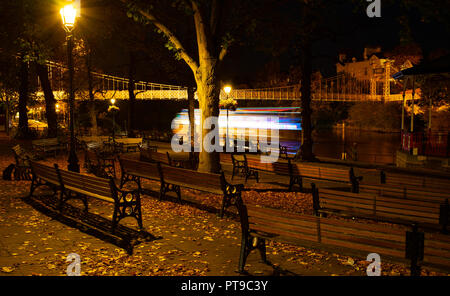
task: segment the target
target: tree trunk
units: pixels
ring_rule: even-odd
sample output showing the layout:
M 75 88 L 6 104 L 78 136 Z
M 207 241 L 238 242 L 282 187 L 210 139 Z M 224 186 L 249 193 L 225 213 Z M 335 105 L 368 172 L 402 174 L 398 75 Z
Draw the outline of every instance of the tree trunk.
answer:
M 312 56 L 311 47 L 310 43 L 306 41 L 307 42 L 303 42 L 303 50 L 301 66 L 302 75 L 301 92 L 302 118 L 303 142 L 301 150 L 302 156 L 302 160 L 307 161 L 313 161 L 315 158 L 312 149 L 313 144 L 312 133 L 312 128 L 311 117 L 312 113 L 311 106 L 311 87 L 312 65 L 311 60 Z
M 135 92 L 134 94 L 135 86 L 135 71 L 136 73 L 135 64 L 136 61 L 134 53 L 130 52 L 129 77 L 128 89 L 129 95 L 128 117 L 128 136 L 130 137 L 134 137 L 134 123 L 135 97 Z
M 56 100 L 55 100 L 54 96 L 48 76 L 48 71 L 46 65 L 41 65 L 43 64 L 36 63 L 36 68 L 37 74 L 41 82 L 41 85 L 44 93 L 46 108 L 46 114 L 48 129 L 47 133 L 47 137 L 52 138 L 57 137 L 57 115 L 55 109 Z
M 201 111 L 202 141 L 203 141 L 205 137 L 212 129 L 204 127 L 204 120 L 210 117 L 219 117 L 219 100 L 220 88 L 217 83 L 216 72 L 216 61 L 212 59 L 202 59 L 196 78 L 197 88 L 197 93 L 199 101 L 199 106 Z M 221 170 L 220 163 L 220 156 L 218 152 L 207 152 L 204 148 L 205 144 L 212 144 L 210 143 L 202 143 L 202 149 L 199 158 L 199 164 L 198 171 L 205 172 L 217 173 Z M 211 128 L 219 128 L 214 126 Z M 211 143 L 215 145 L 219 143 Z M 216 140 L 219 141 L 218 137 Z
M 21 60 L 19 75 L 20 82 L 19 93 L 19 104 L 18 102 L 19 116 L 18 130 L 17 137 L 20 138 L 26 138 L 29 136 L 28 121 L 27 110 L 27 106 L 29 91 L 29 86 L 28 73 L 29 71 L 27 62 Z
M 93 88 L 92 64 L 91 61 L 91 53 L 89 52 L 86 56 L 86 64 L 88 80 L 89 103 L 89 115 L 91 123 L 91 135 L 93 136 L 97 136 L 98 134 L 98 130 L 97 117 L 95 105 L 95 100 Z

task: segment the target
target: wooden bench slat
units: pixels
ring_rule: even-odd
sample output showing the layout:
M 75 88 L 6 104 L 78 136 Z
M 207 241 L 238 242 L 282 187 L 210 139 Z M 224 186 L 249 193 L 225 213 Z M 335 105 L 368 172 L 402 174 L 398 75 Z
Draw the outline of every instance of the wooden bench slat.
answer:
M 361 199 L 358 197 L 351 197 L 351 199 L 350 200 L 349 196 L 327 195 L 322 195 L 321 193 L 320 197 L 320 201 L 323 202 L 335 203 L 348 204 L 355 204 L 363 206 L 371 206 L 373 209 L 373 206 L 376 201 L 374 197 L 371 198 L 373 199 Z
M 95 192 L 88 190 L 88 191 L 80 189 L 79 187 L 76 187 L 68 185 L 64 187 L 65 188 L 78 193 L 88 195 L 88 196 L 103 200 L 112 203 L 114 203 L 114 199 L 108 195 L 100 194 L 95 193 Z
M 340 240 L 332 238 L 326 237 L 322 237 L 322 243 L 325 244 L 332 245 L 351 249 L 360 251 L 364 251 L 368 253 L 377 253 L 381 255 L 386 255 L 391 256 L 397 258 L 404 258 L 404 251 L 396 250 L 389 248 L 382 247 L 378 246 L 366 245 L 366 244 L 355 241 Z
M 291 219 L 283 217 L 278 216 L 268 215 L 265 213 L 253 211 L 249 211 L 249 214 L 250 220 L 255 221 L 259 221 L 260 225 L 261 224 L 267 223 L 265 224 L 277 223 L 285 225 L 293 225 L 299 227 L 304 227 L 308 228 L 315 227 L 317 226 L 317 222 L 310 221 L 306 221 L 295 219 Z
M 294 224 L 289 224 L 276 221 L 272 221 L 269 223 L 263 219 L 258 218 L 254 216 L 251 220 L 251 228 L 254 229 L 254 228 L 259 226 L 268 227 L 272 228 L 275 231 L 286 231 L 298 233 L 302 233 L 312 235 L 317 235 L 317 231 L 316 228 L 306 227 L 299 227 L 298 225 Z
M 321 224 L 321 232 L 325 230 L 325 233 L 330 232 L 334 232 L 340 234 L 348 234 L 360 237 L 375 238 L 385 240 L 393 241 L 403 243 L 405 242 L 404 233 L 390 233 L 360 229 L 344 227 L 337 226 L 329 224 Z
M 387 227 L 382 225 L 372 224 L 367 224 L 357 223 L 346 221 L 337 220 L 333 219 L 325 218 L 320 218 L 321 224 L 322 225 L 331 224 L 329 225 L 341 226 L 349 228 L 351 228 L 363 230 L 367 230 L 375 232 L 380 232 L 400 235 L 404 234 L 404 230 L 392 227 Z
M 248 212 L 257 211 L 263 213 L 264 213 L 275 216 L 279 216 L 280 210 L 263 207 L 260 207 L 252 205 L 246 205 Z M 292 219 L 296 219 L 306 221 L 317 222 L 318 217 L 316 217 L 308 215 L 303 215 L 289 212 L 283 211 L 283 217 L 289 218 Z
M 412 200 L 408 198 L 402 198 L 376 195 L 372 193 L 372 200 L 370 200 L 370 194 L 363 195 L 356 193 L 325 189 L 319 190 L 315 189 L 314 206 L 316 210 L 316 215 L 320 212 L 329 213 L 334 213 L 375 220 L 381 220 L 394 223 L 401 224 L 420 222 L 422 226 L 435 228 L 439 226 L 440 221 L 439 216 L 441 204 L 435 201 L 423 200 Z

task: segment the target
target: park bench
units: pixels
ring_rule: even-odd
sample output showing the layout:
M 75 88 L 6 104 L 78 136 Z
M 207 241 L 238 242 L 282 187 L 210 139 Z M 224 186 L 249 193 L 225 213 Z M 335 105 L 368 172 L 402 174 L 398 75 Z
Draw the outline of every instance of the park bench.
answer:
M 382 196 L 374 194 L 362 193 L 354 193 L 342 191 L 325 189 L 319 189 L 313 184 L 313 207 L 315 215 L 335 214 L 344 216 L 368 219 L 373 220 L 408 225 L 416 223 L 422 228 L 434 230 L 441 229 L 443 233 L 447 233 L 447 229 L 449 224 L 449 217 L 450 209 L 448 201 L 440 202 L 436 200 L 424 199 L 413 199 Z
M 320 166 L 315 166 L 310 164 L 298 163 L 293 163 L 292 167 L 293 174 L 297 174 L 300 176 L 299 183 L 300 188 L 302 188 L 302 180 L 303 178 L 315 180 L 334 182 L 346 184 L 351 186 L 351 191 L 355 193 L 359 192 L 359 184 L 363 177 L 361 176 L 356 176 L 354 173 L 353 166 L 349 169 L 335 168 Z
M 102 152 L 98 149 L 85 149 L 85 166 L 89 172 L 99 177 L 103 177 L 105 178 L 109 177 L 116 178 L 115 164 L 115 160 L 114 156 L 100 153 Z
M 38 186 L 45 185 L 49 185 L 54 191 L 55 196 L 59 190 L 59 210 L 62 212 L 64 204 L 71 199 L 80 199 L 84 204 L 86 213 L 88 210 L 88 199 L 93 198 L 114 204 L 112 223 L 112 233 L 114 233 L 119 222 L 123 219 L 129 217 L 135 218 L 140 229 L 143 229 L 141 209 L 140 195 L 138 190 L 130 191 L 125 191 L 117 188 L 112 178 L 108 179 L 62 170 L 55 164 L 54 167 L 30 161 L 33 177 L 29 196 L 31 197 Z
M 146 149 L 152 151 L 157 152 L 158 146 L 156 145 L 152 145 L 151 140 L 148 138 L 143 138 L 142 143 L 139 145 L 138 146 L 139 151 L 143 150 L 141 149 Z
M 272 163 L 263 163 L 256 159 L 250 159 L 245 161 L 242 165 L 249 167 L 243 171 L 247 170 L 256 172 L 257 180 L 258 182 L 259 176 L 258 171 L 262 171 L 278 175 L 285 176 L 289 176 L 289 191 L 292 191 L 295 185 L 298 185 L 302 190 L 301 176 L 296 171 L 295 173 L 295 168 L 292 164 L 291 160 L 289 159 L 286 161 L 279 161 Z
M 168 192 L 175 192 L 181 202 L 181 187 L 215 194 L 222 195 L 222 203 L 219 215 L 223 217 L 224 209 L 235 203 L 234 200 L 239 197 L 244 185 L 232 185 L 227 182 L 223 173 L 219 174 L 206 173 L 165 165 L 158 162 L 144 162 L 128 158 L 121 157 L 119 161 L 121 165 L 122 176 L 121 181 L 121 186 L 130 181 L 136 182 L 140 189 L 140 178 L 144 178 L 152 180 L 160 180 L 160 193 L 159 198 L 163 199 Z
M 121 174 L 120 189 L 128 182 L 132 181 L 136 183 L 141 190 L 140 178 L 143 178 L 155 181 L 161 181 L 160 172 L 160 162 L 148 162 L 140 161 L 137 159 L 133 159 L 126 157 L 122 157 L 118 156 L 119 161 L 121 170 Z
M 409 175 L 405 174 L 393 173 L 387 173 L 381 170 L 380 175 L 380 184 L 385 184 L 389 186 L 407 187 L 416 188 L 426 188 L 427 190 L 441 192 L 450 192 L 450 179 L 446 178 L 436 178 L 428 176 Z
M 398 263 L 409 263 L 411 270 L 411 275 L 420 275 L 421 266 L 426 266 L 448 272 L 450 268 L 450 236 L 437 233 L 427 233 L 419 232 L 417 226 L 413 224 L 411 231 L 386 225 L 366 224 L 354 221 L 345 221 L 301 214 L 292 213 L 276 209 L 265 208 L 251 205 L 244 205 L 240 198 L 236 202 L 239 212 L 242 234 L 241 248 L 238 269 L 240 273 L 245 273 L 245 264 L 248 256 L 253 250 L 259 249 L 262 261 L 268 263 L 266 252 L 266 241 L 271 240 L 350 256 L 359 256 L 365 259 L 368 254 L 375 253 L 379 254 L 382 261 L 390 261 Z
M 55 154 L 55 158 L 59 151 L 62 151 L 67 150 L 67 143 L 65 143 L 61 142 L 58 138 L 48 138 L 46 139 L 33 140 L 32 142 L 32 146 L 33 150 L 42 155 L 45 155 L 50 152 Z
M 141 144 L 142 144 L 142 138 L 119 138 L 114 141 L 119 145 L 122 152 L 129 152 L 131 151 L 136 152 Z
M 245 181 L 246 183 L 248 179 L 252 177 L 256 178 L 256 181 L 259 182 L 259 175 L 257 171 L 249 168 L 247 158 L 245 154 L 240 154 L 232 153 L 231 156 L 232 163 L 233 167 L 232 172 L 232 181 L 235 175 L 236 174 L 240 174 L 244 176 L 245 177 Z
M 226 181 L 223 171 L 219 174 L 199 172 L 187 169 L 179 168 L 165 165 L 161 165 L 160 169 L 161 183 L 160 198 L 163 198 L 167 192 L 174 191 L 177 195 L 179 200 L 181 200 L 181 196 L 180 187 L 192 189 L 219 195 L 222 195 L 222 203 L 219 215 L 223 218 L 224 210 L 229 206 L 234 204 L 235 200 L 241 196 L 241 192 L 243 188 L 243 184 L 233 185 Z

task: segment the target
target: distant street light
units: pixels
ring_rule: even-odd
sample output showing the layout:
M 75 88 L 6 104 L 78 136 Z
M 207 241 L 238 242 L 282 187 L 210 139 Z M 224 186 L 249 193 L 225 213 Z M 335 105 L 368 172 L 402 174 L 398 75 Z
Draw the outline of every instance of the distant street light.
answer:
M 77 12 L 72 4 L 67 4 L 69 5 L 64 6 L 60 11 L 64 28 L 66 32 L 67 47 L 68 53 L 69 82 L 69 116 L 70 138 L 70 146 L 68 162 L 68 170 L 75 172 L 80 172 L 80 168 L 78 162 L 78 158 L 75 149 L 74 122 L 74 100 L 75 100 L 73 83 L 74 71 L 72 51 L 73 51 L 73 33 Z
M 227 99 L 228 97 L 228 96 L 230 93 L 232 89 L 232 87 L 230 86 L 226 86 L 225 85 L 224 90 L 227 95 Z

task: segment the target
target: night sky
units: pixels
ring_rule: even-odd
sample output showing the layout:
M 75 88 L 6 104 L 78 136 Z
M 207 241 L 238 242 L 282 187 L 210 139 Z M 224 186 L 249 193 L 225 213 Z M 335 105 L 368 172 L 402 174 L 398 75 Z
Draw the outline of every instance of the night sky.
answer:
M 366 14 L 367 1 L 336 0 L 331 2 L 328 16 L 318 20 L 325 24 L 329 31 L 327 36 L 316 36 L 313 45 L 313 70 L 320 70 L 325 77 L 335 75 L 335 66 L 339 52 L 345 52 L 349 58 L 355 57 L 360 61 L 365 46 L 381 46 L 384 53 L 402 44 L 417 43 L 421 48 L 426 59 L 438 50 L 443 53 L 449 52 L 450 47 L 448 11 L 442 9 L 447 1 L 403 1 L 382 0 L 382 18 L 369 18 Z M 137 78 L 146 81 L 186 85 L 194 83 L 192 74 L 184 62 L 173 59 L 173 54 L 164 47 L 164 39 L 156 33 L 151 25 L 144 27 L 126 16 L 126 11 L 121 9 L 120 1 L 84 0 L 82 4 L 82 16 L 78 21 L 78 37 L 87 32 L 95 37 L 94 66 L 106 73 L 125 77 L 128 71 L 128 52 L 133 45 L 124 46 L 120 44 L 121 38 L 138 38 L 143 40 L 143 48 L 135 47 L 137 59 Z M 267 6 L 267 11 L 256 32 L 256 40 L 251 40 L 252 36 L 232 47 L 225 60 L 219 79 L 231 82 L 236 85 L 247 85 L 251 87 L 257 82 L 263 80 L 266 74 L 268 63 L 278 63 L 280 72 L 286 74 L 294 68 L 298 67 L 301 54 L 295 49 L 298 44 L 295 38 L 278 48 L 277 43 L 289 30 L 289 22 L 295 22 L 297 11 L 293 0 L 277 1 L 275 8 Z M 55 59 L 64 62 L 64 34 L 60 21 L 58 1 L 49 1 L 54 4 L 46 7 L 46 12 L 39 16 L 39 22 L 44 24 L 41 29 L 47 34 L 48 42 L 57 46 Z M 410 3 L 435 3 L 427 10 L 422 12 Z M 186 35 L 189 26 L 184 26 L 181 36 Z M 186 44 L 195 44 L 196 40 L 185 39 Z M 402 24 L 406 20 L 410 29 L 409 33 Z M 117 23 L 110 22 L 111 16 Z M 175 27 L 181 25 L 174 23 Z M 254 9 L 265 9 L 258 7 Z

